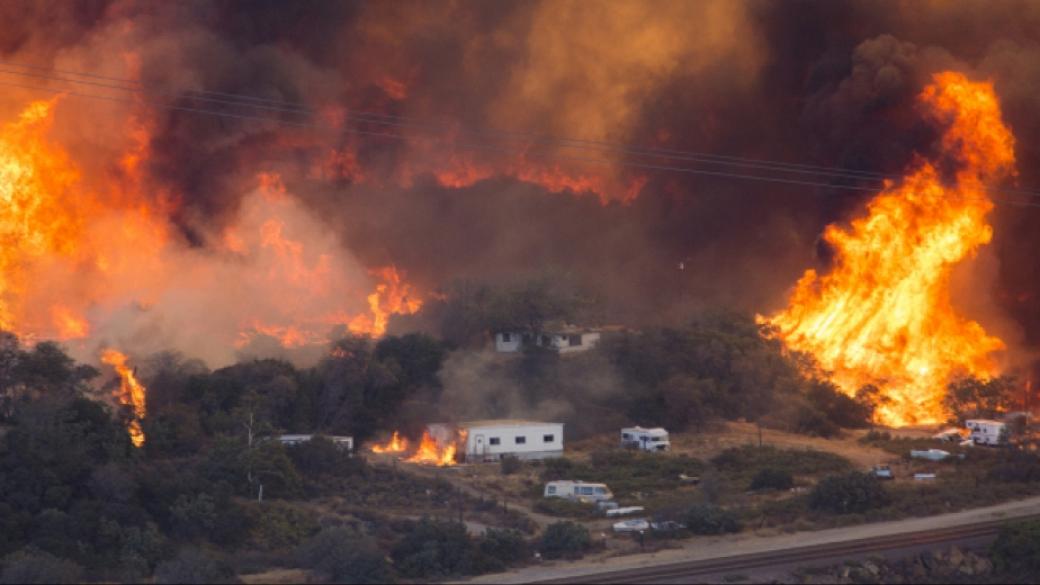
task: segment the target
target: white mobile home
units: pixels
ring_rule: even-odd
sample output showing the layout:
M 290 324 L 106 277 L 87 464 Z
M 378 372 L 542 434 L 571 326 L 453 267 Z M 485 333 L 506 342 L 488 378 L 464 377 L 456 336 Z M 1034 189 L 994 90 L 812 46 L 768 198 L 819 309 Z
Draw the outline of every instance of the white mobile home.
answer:
M 633 448 L 650 452 L 658 452 L 670 450 L 670 444 L 669 435 L 666 429 L 660 427 L 652 428 L 644 428 L 638 426 L 634 427 L 626 428 L 621 429 L 621 445 L 624 447 Z
M 465 432 L 465 446 L 464 453 L 466 461 L 471 462 L 496 461 L 507 454 L 522 459 L 541 459 L 559 457 L 563 456 L 563 423 L 543 422 L 506 419 L 463 422 L 457 425 L 459 429 Z
M 1004 444 L 1008 441 L 1009 431 L 1007 423 L 999 421 L 986 419 L 974 419 L 972 420 L 967 420 L 965 424 L 970 433 L 970 438 L 976 445 L 1000 445 Z
M 609 501 L 613 499 L 613 495 L 610 489 L 604 483 L 588 483 L 581 481 L 558 480 L 547 482 L 544 491 L 544 497 L 548 498 L 555 497 L 585 502 L 592 502 Z

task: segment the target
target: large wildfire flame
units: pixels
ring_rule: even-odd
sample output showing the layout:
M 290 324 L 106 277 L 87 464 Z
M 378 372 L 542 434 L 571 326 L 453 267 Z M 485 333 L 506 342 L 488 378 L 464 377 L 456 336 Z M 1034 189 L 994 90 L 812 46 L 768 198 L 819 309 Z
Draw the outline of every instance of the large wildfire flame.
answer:
M 146 388 L 137 380 L 135 372 L 127 364 L 128 357 L 114 349 L 107 349 L 102 354 L 101 359 L 102 363 L 112 366 L 120 377 L 120 387 L 116 397 L 120 404 L 131 406 L 135 415 L 128 425 L 128 432 L 134 445 L 138 447 L 142 446 L 146 440 L 140 422 L 146 415 Z
M 1013 172 L 1014 138 L 1002 120 L 1000 107 L 991 83 L 973 82 L 957 72 L 938 73 L 918 99 L 945 127 L 941 142 L 943 153 L 959 165 L 952 184 L 945 184 L 933 162 L 919 161 L 898 184 L 889 183 L 868 205 L 866 216 L 853 220 L 848 228 L 831 225 L 823 236 L 836 252 L 832 270 L 824 276 L 808 269 L 793 291 L 788 308 L 765 319 L 791 349 L 811 353 L 844 391 L 851 394 L 866 383 L 878 385 L 887 401 L 880 405 L 880 420 L 891 425 L 938 422 L 946 417 L 942 403 L 948 382 L 961 373 L 987 378 L 998 372 L 992 353 L 1005 347 L 1001 340 L 986 333 L 980 324 L 958 315 L 951 304 L 950 283 L 953 267 L 991 240 L 992 229 L 985 218 L 993 206 L 983 185 Z
M 455 465 L 458 444 L 465 444 L 466 432 L 460 429 L 455 437 L 447 437 L 443 439 L 434 438 L 429 431 L 424 431 L 419 445 L 415 453 L 405 461 L 424 465 L 449 466 Z
M 147 194 L 140 168 L 149 155 L 149 125 L 133 117 L 128 121 L 126 147 L 106 169 L 83 173 L 62 147 L 48 138 L 59 100 L 32 102 L 16 120 L 0 128 L 0 317 L 0 328 L 27 338 L 54 338 L 64 341 L 127 335 L 127 321 L 149 319 L 158 345 L 179 337 L 205 341 L 209 356 L 227 353 L 223 348 L 242 347 L 258 335 L 270 337 L 289 348 L 327 343 L 330 332 L 338 326 L 357 335 L 384 336 L 391 315 L 416 313 L 423 303 L 420 294 L 393 265 L 369 268 L 358 265 L 308 211 L 288 194 L 277 173 L 259 173 L 257 193 L 250 195 L 219 243 L 206 250 L 192 249 L 176 241 L 166 219 L 175 205 L 160 194 Z M 155 323 L 180 321 L 175 331 L 156 336 Z M 207 319 L 185 321 L 176 315 L 207 313 Z M 165 307 L 178 314 L 162 315 Z

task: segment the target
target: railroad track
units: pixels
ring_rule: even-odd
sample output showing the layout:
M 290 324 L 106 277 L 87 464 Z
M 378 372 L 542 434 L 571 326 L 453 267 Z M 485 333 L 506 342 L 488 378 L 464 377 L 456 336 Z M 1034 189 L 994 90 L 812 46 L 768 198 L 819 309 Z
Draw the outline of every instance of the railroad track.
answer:
M 829 561 L 836 557 L 900 549 L 994 535 L 1007 523 L 1040 518 L 1040 514 L 1010 519 L 996 520 L 949 528 L 928 530 L 824 544 L 693 561 L 684 561 L 652 566 L 593 573 L 535 581 L 531 583 L 652 583 L 681 578 L 692 579 L 720 574 L 727 574 L 784 565 L 806 566 L 815 561 Z

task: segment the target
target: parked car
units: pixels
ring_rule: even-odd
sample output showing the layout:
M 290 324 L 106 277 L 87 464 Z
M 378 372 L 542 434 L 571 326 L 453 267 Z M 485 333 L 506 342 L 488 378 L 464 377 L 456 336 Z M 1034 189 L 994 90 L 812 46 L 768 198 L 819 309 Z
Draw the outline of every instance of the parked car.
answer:
M 920 459 L 924 459 L 934 461 L 941 461 L 950 457 L 951 453 L 947 451 L 938 449 L 930 449 L 926 450 L 911 450 L 910 453 L 911 458 Z
M 645 519 L 634 519 L 618 522 L 613 525 L 613 531 L 620 533 L 644 532 L 650 529 L 650 523 Z
M 588 483 L 581 481 L 558 480 L 547 482 L 544 491 L 544 497 L 556 497 L 584 502 L 592 502 L 609 501 L 613 499 L 613 494 L 604 483 Z
M 657 532 L 674 532 L 685 529 L 685 525 L 679 522 L 671 520 L 663 520 L 663 521 L 650 522 L 651 529 Z
M 874 465 L 871 472 L 873 476 L 879 479 L 884 480 L 890 480 L 894 479 L 894 474 L 889 465 Z

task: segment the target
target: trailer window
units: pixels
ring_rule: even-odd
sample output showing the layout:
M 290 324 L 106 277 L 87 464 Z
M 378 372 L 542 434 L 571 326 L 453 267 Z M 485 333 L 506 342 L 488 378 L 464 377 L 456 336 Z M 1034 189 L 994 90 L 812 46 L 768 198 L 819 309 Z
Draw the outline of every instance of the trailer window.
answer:
M 591 487 L 582 487 L 581 490 L 581 495 L 593 495 L 593 488 Z
M 554 486 L 548 486 L 547 489 L 547 493 L 551 495 L 555 495 L 556 493 L 556 487 Z
M 526 444 L 526 437 L 524 436 L 519 436 L 515 437 L 515 444 Z
M 582 346 L 582 337 L 579 335 L 570 335 L 568 340 L 570 346 Z
M 626 440 L 627 440 L 631 439 L 631 435 L 627 433 L 622 433 L 622 438 Z
M 604 495 L 607 493 L 606 492 L 605 488 L 600 487 L 596 487 L 594 492 L 598 495 Z
M 498 437 L 492 437 L 490 438 L 489 439 L 489 444 L 492 445 L 500 445 L 500 438 Z
M 553 434 L 545 434 L 547 435 L 543 435 L 543 442 L 546 443 L 550 443 L 554 442 L 554 438 L 555 439 Z
M 511 334 L 509 333 L 502 333 L 502 341 L 508 343 L 512 341 Z

